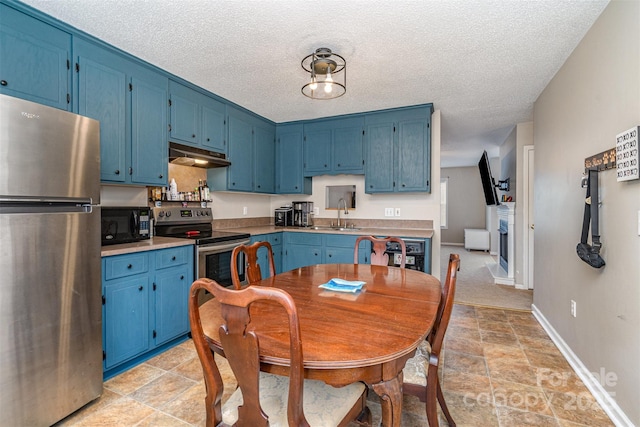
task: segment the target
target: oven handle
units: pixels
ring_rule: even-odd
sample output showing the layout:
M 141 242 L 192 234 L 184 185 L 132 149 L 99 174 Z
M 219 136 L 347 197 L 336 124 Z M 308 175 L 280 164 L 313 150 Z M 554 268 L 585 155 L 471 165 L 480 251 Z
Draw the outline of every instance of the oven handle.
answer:
M 248 240 L 235 241 L 231 243 L 223 244 L 214 244 L 210 245 L 196 246 L 197 250 L 198 256 L 207 255 L 225 252 L 229 251 L 239 245 L 245 244 L 249 244 L 251 240 L 247 239 Z

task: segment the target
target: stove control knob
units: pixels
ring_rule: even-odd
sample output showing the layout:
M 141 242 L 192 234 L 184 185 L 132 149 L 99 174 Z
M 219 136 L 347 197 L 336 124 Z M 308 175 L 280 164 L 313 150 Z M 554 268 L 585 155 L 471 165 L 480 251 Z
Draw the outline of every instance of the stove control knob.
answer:
M 164 215 L 164 211 L 159 211 L 158 215 L 160 219 L 161 218 L 164 217 L 165 213 Z
M 168 212 L 167 210 L 166 215 L 167 218 L 171 216 L 171 212 L 169 210 Z

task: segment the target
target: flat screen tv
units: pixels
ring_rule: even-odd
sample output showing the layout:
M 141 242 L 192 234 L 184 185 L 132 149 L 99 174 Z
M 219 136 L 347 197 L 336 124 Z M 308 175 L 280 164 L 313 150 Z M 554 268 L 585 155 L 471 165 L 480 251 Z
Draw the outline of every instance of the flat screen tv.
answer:
M 486 151 L 484 151 L 478 165 L 485 198 L 486 205 L 500 205 L 498 198 L 495 185 L 495 182 L 492 176 L 491 171 L 488 155 Z

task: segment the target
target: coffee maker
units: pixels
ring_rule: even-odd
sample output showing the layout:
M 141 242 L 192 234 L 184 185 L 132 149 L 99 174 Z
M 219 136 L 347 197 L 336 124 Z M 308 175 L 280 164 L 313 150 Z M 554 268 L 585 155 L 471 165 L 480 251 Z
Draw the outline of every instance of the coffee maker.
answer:
M 293 201 L 293 218 L 294 226 L 303 227 L 308 227 L 313 226 L 313 202 L 303 201 L 297 202 Z

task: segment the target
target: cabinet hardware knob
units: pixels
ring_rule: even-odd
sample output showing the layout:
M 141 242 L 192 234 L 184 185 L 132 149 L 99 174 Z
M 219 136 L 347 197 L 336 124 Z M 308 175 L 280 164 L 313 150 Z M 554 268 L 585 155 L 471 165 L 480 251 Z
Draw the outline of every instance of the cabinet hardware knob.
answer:
M 116 170 L 115 173 L 117 175 L 121 174 L 120 173 L 120 170 Z
M 184 279 L 184 275 L 181 275 L 180 279 L 183 280 Z
M 9 85 L 7 84 L 9 83 L 5 80 L 0 80 L 0 85 L 5 86 Z
M 176 259 L 176 258 L 174 255 L 172 258 L 172 261 L 175 261 Z
M 143 286 L 140 286 L 139 289 L 139 291 L 142 291 L 143 290 Z
M 127 268 L 130 269 L 132 268 L 132 264 L 128 264 Z
M 163 177 L 163 176 L 161 173 L 159 176 L 159 179 L 162 179 Z
M 207 138 L 207 142 L 211 141 L 210 140 L 210 138 Z
M 192 138 L 195 138 L 197 136 L 194 134 L 192 134 Z

